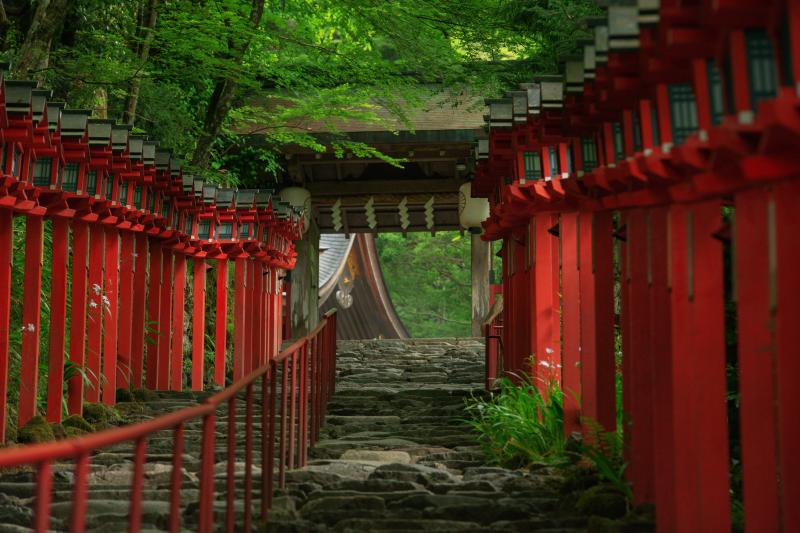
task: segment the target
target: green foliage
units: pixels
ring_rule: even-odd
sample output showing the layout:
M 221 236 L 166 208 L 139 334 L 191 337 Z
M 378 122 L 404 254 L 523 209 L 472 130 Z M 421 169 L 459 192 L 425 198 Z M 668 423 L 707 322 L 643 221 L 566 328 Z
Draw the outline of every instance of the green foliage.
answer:
M 582 422 L 587 431 L 586 441 L 581 446 L 581 452 L 595 467 L 600 478 L 613 486 L 631 502 L 633 498 L 632 488 L 629 482 L 625 479 L 624 475 L 627 465 L 624 459 L 624 439 L 621 431 L 607 431 L 597 422 L 589 418 L 584 418 Z
M 467 422 L 479 435 L 479 442 L 489 457 L 499 464 L 510 467 L 522 467 L 534 462 L 565 463 L 566 441 L 563 428 L 563 395 L 556 383 L 548 385 L 544 393 L 528 377 L 522 376 L 517 383 L 506 377 L 499 380 L 499 392 L 492 392 L 488 398 L 474 397 L 468 402 L 466 408 L 471 417 Z
M 471 296 L 470 243 L 468 238 L 462 238 L 457 232 L 440 232 L 433 236 L 423 233 L 409 233 L 407 237 L 397 234 L 379 234 L 376 244 L 384 277 L 393 303 L 402 321 L 413 337 L 462 337 L 471 335 Z

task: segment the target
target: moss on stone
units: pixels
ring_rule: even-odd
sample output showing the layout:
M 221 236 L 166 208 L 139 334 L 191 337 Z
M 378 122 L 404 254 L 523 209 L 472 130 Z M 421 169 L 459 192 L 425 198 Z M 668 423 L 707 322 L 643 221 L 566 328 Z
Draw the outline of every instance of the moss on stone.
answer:
M 135 400 L 130 389 L 124 388 L 117 388 L 116 393 L 116 402 L 119 403 L 131 402 Z
M 132 389 L 131 392 L 133 399 L 140 402 L 145 402 L 154 401 L 158 399 L 158 395 L 154 392 L 148 389 L 142 388 L 140 389 Z
M 83 415 L 85 419 L 97 429 L 104 429 L 116 423 L 121 421 L 121 417 L 117 410 L 101 403 L 85 403 L 83 409 Z
M 62 425 L 64 426 L 65 430 L 71 427 L 80 430 L 84 433 L 92 432 L 94 429 L 90 423 L 80 415 L 74 414 L 67 417 L 62 421 Z
M 626 497 L 612 486 L 608 485 L 597 485 L 584 492 L 579 498 L 576 504 L 576 509 L 582 514 L 588 516 L 599 516 L 609 518 L 620 518 L 626 515 L 628 505 Z
M 81 436 L 90 433 L 78 427 L 72 426 L 65 426 L 64 428 L 65 434 L 67 438 L 71 438 Z
M 30 419 L 23 427 L 18 430 L 17 440 L 19 443 L 28 444 L 54 441 L 56 437 L 52 428 L 43 417 L 37 415 Z
M 67 434 L 66 434 L 64 426 L 60 423 L 50 423 L 51 428 L 53 431 L 56 440 L 61 440 L 67 438 Z

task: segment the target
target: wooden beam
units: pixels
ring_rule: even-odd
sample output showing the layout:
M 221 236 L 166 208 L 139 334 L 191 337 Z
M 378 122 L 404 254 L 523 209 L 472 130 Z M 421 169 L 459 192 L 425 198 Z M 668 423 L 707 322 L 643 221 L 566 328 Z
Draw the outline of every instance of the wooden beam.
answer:
M 381 195 L 390 192 L 394 195 L 402 195 L 426 193 L 432 194 L 437 193 L 450 193 L 457 192 L 464 180 L 446 179 L 392 180 L 360 181 L 335 181 L 310 183 L 305 186 L 311 193 L 312 197 L 321 196 Z

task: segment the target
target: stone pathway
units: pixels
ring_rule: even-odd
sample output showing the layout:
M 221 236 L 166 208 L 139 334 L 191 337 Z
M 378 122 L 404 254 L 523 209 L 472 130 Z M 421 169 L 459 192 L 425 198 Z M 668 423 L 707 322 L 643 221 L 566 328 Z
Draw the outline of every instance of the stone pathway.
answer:
M 310 452 L 309 467 L 287 473 L 287 487 L 277 492 L 267 532 L 310 532 L 453 531 L 564 532 L 585 530 L 587 519 L 562 506 L 563 479 L 557 470 L 543 465 L 529 473 L 488 466 L 472 432 L 463 424 L 465 399 L 481 392 L 483 376 L 483 344 L 474 340 L 437 340 L 393 341 L 339 342 L 337 391 L 331 401 L 319 444 Z

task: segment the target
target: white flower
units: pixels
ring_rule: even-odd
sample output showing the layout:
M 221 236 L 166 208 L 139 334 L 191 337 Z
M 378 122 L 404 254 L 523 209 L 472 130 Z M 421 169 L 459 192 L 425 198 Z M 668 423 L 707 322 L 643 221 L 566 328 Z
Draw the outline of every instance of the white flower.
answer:
M 92 289 L 96 295 L 100 295 L 102 291 L 102 289 L 100 285 L 95 283 L 95 284 L 92 285 Z
M 544 349 L 547 354 L 551 354 L 554 353 L 554 350 L 551 348 L 548 347 Z
M 92 300 L 90 300 L 89 305 L 89 307 L 93 309 L 98 307 L 98 305 L 96 301 Z
M 547 361 L 541 361 L 540 360 L 539 365 L 542 366 L 549 368 L 551 366 L 549 362 Z
M 102 298 L 103 304 L 106 306 L 110 306 L 110 301 L 106 295 L 103 295 Z
M 36 330 L 35 325 L 32 323 L 28 323 L 24 328 L 25 331 L 31 332 L 35 332 Z

